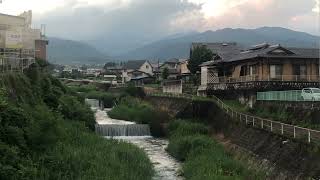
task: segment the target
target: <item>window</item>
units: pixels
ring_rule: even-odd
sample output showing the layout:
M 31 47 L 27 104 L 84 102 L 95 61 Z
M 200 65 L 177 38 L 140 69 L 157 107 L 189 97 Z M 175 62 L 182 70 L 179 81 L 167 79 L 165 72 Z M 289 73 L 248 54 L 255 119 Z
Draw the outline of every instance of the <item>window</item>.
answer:
M 316 93 L 320 93 L 320 89 L 317 89 L 315 88 L 311 90 L 313 91 L 311 92 Z
M 146 69 L 149 69 L 149 67 L 150 66 L 146 65 Z
M 279 76 L 282 76 L 282 65 L 270 65 L 270 77 L 273 78 L 282 78 Z
M 294 65 L 294 75 L 307 75 L 307 66 L 305 65 Z
M 250 76 L 256 75 L 257 73 L 257 66 L 253 65 L 255 66 L 250 66 Z
M 248 74 L 248 70 L 247 66 L 241 66 L 240 75 L 241 76 L 246 76 Z
M 303 79 L 307 78 L 307 66 L 305 65 L 294 65 L 293 72 L 294 70 L 294 75 L 296 75 L 298 79 Z

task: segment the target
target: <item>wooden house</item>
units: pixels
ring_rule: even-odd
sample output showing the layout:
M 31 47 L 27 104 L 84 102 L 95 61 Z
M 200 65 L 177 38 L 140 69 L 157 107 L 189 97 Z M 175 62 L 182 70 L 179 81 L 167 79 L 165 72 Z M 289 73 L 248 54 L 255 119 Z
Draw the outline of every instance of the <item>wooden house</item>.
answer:
M 319 49 L 303 48 L 296 48 L 284 47 L 280 45 L 271 45 L 264 43 L 265 44 L 256 45 L 248 49 L 239 51 L 240 48 L 229 48 L 230 52 L 228 52 L 228 48 L 216 49 L 216 54 L 212 61 L 206 62 L 201 65 L 201 85 L 198 92 L 205 92 L 243 90 L 263 91 L 268 90 L 278 90 L 301 89 L 305 87 L 319 87 L 320 83 L 319 74 Z

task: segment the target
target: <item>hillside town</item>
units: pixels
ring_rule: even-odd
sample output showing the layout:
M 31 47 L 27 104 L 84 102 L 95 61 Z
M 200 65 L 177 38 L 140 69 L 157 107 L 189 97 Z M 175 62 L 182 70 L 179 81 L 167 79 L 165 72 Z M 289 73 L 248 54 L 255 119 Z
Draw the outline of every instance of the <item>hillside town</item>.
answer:
M 78 32 L 68 32 L 61 26 L 62 31 L 50 31 L 57 28 L 45 22 L 55 24 L 54 20 L 41 19 L 41 11 L 34 13 L 30 10 L 17 15 L 0 13 L 0 155 L 0 179 L 8 180 L 25 179 L 75 179 L 94 180 L 98 179 L 127 180 L 202 180 L 225 179 L 277 179 L 281 180 L 302 179 L 320 179 L 320 36 L 283 28 L 267 27 L 246 30 L 229 28 L 213 31 L 179 33 L 140 44 L 132 37 L 125 40 L 129 43 L 124 55 L 108 55 L 99 52 L 96 47 L 102 46 L 106 49 L 116 48 L 120 43 L 115 41 L 112 48 L 103 44 L 103 38 L 97 43 L 91 35 L 80 41 L 51 38 L 47 31 L 56 33 L 64 31 L 70 37 Z M 91 13 L 95 14 L 99 7 L 83 12 L 77 9 L 93 7 L 88 1 L 78 4 L 75 0 L 71 9 L 89 19 Z M 203 8 L 208 1 L 198 4 L 192 1 L 176 1 L 175 3 L 185 6 Z M 67 22 L 76 24 L 87 19 L 81 17 L 75 23 L 70 20 L 65 9 L 60 12 Z M 139 3 L 123 2 L 127 8 L 132 6 L 138 10 Z M 115 38 L 124 38 L 138 34 L 123 33 Z M 121 6 L 110 8 L 124 14 Z M 168 24 L 184 23 L 184 19 L 178 19 Z M 166 11 L 167 4 L 162 7 L 158 1 L 155 5 Z M 108 21 L 110 26 L 119 23 L 124 26 L 121 21 L 117 22 Z M 312 12 L 320 12 L 320 8 L 311 8 Z M 86 36 L 84 27 L 79 36 Z M 50 39 L 54 39 L 54 45 L 50 46 Z M 34 21 L 42 24 L 36 28 Z M 294 36 L 304 37 L 302 41 Z M 288 34 L 288 39 L 283 38 L 284 34 Z M 239 36 L 252 40 L 242 40 Z M 212 20 L 204 16 L 205 21 Z M 161 32 L 155 31 L 151 36 Z M 149 4 L 143 0 L 141 4 Z M 101 27 L 101 31 L 108 31 Z

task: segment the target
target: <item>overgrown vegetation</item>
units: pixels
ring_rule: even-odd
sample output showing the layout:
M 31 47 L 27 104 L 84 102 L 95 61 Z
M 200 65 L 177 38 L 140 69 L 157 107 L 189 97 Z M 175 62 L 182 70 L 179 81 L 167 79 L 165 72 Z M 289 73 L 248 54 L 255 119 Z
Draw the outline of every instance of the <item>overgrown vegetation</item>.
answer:
M 130 179 L 143 180 L 151 179 L 153 174 L 152 165 L 144 152 L 136 147 L 127 143 L 110 140 L 106 140 L 97 136 L 93 131 L 95 121 L 93 112 L 84 103 L 84 97 L 69 90 L 60 83 L 61 82 L 46 73 L 38 63 L 33 66 L 23 74 L 2 74 L 0 82 L 0 179 L 66 179 L 108 179 L 123 180 Z
M 150 126 L 151 131 L 152 135 L 157 137 L 165 135 L 164 134 L 162 124 L 162 122 L 168 119 L 169 117 L 166 113 L 160 112 L 146 102 L 138 98 L 133 97 L 129 96 L 125 96 L 121 98 L 117 104 L 112 110 L 108 112 L 108 114 L 111 118 L 116 119 L 131 121 L 135 122 L 139 124 L 149 124 Z
M 180 160 L 184 162 L 183 167 L 184 175 L 187 180 L 196 180 L 201 179 L 201 180 L 224 179 L 262 179 L 263 176 L 253 171 L 246 169 L 244 165 L 237 161 L 233 159 L 231 155 L 225 151 L 223 147 L 217 142 L 208 136 L 208 129 L 204 125 L 197 123 L 193 123 L 186 121 L 180 120 L 176 120 L 172 122 L 171 121 L 169 126 L 170 138 L 170 142 L 167 150 L 171 155 Z
M 225 103 L 233 109 L 239 112 L 241 112 L 260 117 L 276 121 L 279 121 L 283 123 L 295 125 L 302 127 L 315 129 L 320 130 L 320 125 L 317 123 L 313 123 L 311 119 L 312 119 L 312 114 L 310 111 L 304 112 L 300 112 L 298 113 L 293 110 L 289 111 L 289 110 L 281 106 L 268 106 L 264 107 L 260 106 L 255 106 L 254 108 L 250 108 L 236 100 L 224 100 Z

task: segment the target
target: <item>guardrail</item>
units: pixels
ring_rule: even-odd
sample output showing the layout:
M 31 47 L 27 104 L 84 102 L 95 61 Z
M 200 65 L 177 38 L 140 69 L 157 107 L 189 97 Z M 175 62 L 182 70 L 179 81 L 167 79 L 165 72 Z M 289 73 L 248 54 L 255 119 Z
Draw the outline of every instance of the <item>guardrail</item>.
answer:
M 218 105 L 221 109 L 225 111 L 225 113 L 235 120 L 239 121 L 240 123 L 244 123 L 245 125 L 254 127 L 255 128 L 262 129 L 267 131 L 294 139 L 298 139 L 308 143 L 313 143 L 320 144 L 320 131 L 310 129 L 283 123 L 250 115 L 238 112 L 234 110 L 229 106 L 225 104 L 225 103 L 215 96 L 207 100 L 211 100 Z M 168 97 L 181 98 L 192 99 L 199 98 L 199 96 L 195 96 L 184 94 L 173 94 L 153 93 L 148 93 L 149 96 Z

